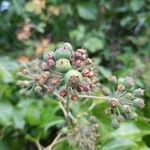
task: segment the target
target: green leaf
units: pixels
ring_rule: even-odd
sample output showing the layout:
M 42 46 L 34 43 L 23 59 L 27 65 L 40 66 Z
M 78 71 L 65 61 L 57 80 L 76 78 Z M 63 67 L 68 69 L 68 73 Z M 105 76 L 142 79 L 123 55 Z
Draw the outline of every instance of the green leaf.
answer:
M 86 2 L 78 4 L 77 8 L 79 16 L 84 19 L 87 20 L 95 20 L 96 18 L 97 12 L 96 5 L 93 3 L 89 2 Z
M 92 37 L 90 38 L 89 38 L 84 42 L 83 46 L 88 49 L 89 52 L 94 53 L 98 51 L 103 49 L 104 47 L 104 41 L 101 39 L 96 37 Z
M 111 71 L 106 68 L 105 69 L 102 65 L 101 67 L 100 65 L 99 70 L 100 68 L 100 72 L 105 78 L 109 78 L 111 75 Z
M 102 147 L 101 150 L 130 150 L 134 148 L 136 148 L 137 144 L 136 146 L 136 143 L 131 140 L 127 139 L 128 138 L 124 138 L 116 137 L 118 138 L 113 138 L 108 141 L 107 140 L 107 144 L 106 142 Z
M 0 124 L 6 127 L 10 125 L 12 125 L 12 121 L 11 121 L 13 114 L 13 109 L 12 105 L 11 105 L 8 103 L 0 103 Z

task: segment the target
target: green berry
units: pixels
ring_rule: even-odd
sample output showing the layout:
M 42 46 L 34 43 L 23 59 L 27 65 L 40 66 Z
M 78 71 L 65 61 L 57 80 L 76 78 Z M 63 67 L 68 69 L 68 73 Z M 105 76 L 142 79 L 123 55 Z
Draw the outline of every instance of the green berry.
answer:
M 130 88 L 134 86 L 134 82 L 133 78 L 132 78 L 128 76 L 124 78 L 124 85 L 126 88 Z
M 131 111 L 131 107 L 128 105 L 123 105 L 122 109 L 125 114 L 132 112 Z
M 68 132 L 68 128 L 67 127 L 63 127 L 61 131 L 62 131 L 63 134 L 67 134 Z
M 126 114 L 126 118 L 129 120 L 135 120 L 137 118 L 137 114 L 134 112 L 130 112 L 132 113 Z
M 42 87 L 40 86 L 36 86 L 34 89 L 34 90 L 36 93 L 40 93 L 42 91 Z
M 114 129 L 120 128 L 119 127 L 120 125 L 118 120 L 116 119 L 112 119 L 111 124 Z
M 59 59 L 56 63 L 56 69 L 61 72 L 66 72 L 71 69 L 71 65 L 69 60 L 65 58 L 63 58 Z
M 134 96 L 136 97 L 140 97 L 144 95 L 144 90 L 140 88 L 135 90 L 134 91 Z
M 110 76 L 109 79 L 110 82 L 114 84 L 118 83 L 117 82 L 117 80 L 116 76 Z
M 117 87 L 117 89 L 119 92 L 123 92 L 125 90 L 125 86 L 123 84 L 119 84 Z
M 70 60 L 71 58 L 71 56 L 72 54 L 70 50 L 66 49 L 63 47 L 62 47 L 58 49 L 54 52 L 54 58 L 57 60 L 61 58 L 66 58 Z
M 102 94 L 106 96 L 109 96 L 111 93 L 110 89 L 105 87 L 103 87 L 102 90 Z
M 72 46 L 69 42 L 65 42 L 63 45 L 64 48 L 69 50 L 72 51 L 73 51 L 73 47 Z
M 27 91 L 28 90 L 24 88 L 20 90 L 19 93 L 21 95 L 25 95 Z
M 119 106 L 119 102 L 118 99 L 114 98 L 110 98 L 108 101 L 108 102 L 110 106 L 110 107 L 114 108 Z
M 140 98 L 137 98 L 133 100 L 133 102 L 134 106 L 138 109 L 143 109 L 145 105 L 144 102 L 144 100 Z
M 69 70 L 65 75 L 65 82 L 68 83 L 71 78 L 71 77 L 75 77 L 78 78 L 79 81 L 83 80 L 82 79 L 82 74 L 76 70 Z

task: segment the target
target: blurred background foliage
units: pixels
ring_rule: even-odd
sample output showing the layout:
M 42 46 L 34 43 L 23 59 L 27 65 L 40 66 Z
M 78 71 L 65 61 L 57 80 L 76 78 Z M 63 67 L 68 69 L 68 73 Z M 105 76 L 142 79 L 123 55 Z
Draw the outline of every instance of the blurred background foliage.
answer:
M 106 83 L 106 78 L 112 74 L 119 76 L 131 75 L 137 81 L 137 86 L 145 89 L 145 100 L 146 106 L 141 117 L 135 122 L 129 122 L 125 123 L 117 130 L 112 129 L 109 118 L 105 117 L 105 112 L 106 104 L 102 101 L 95 104 L 95 108 L 91 112 L 99 119 L 100 127 L 100 137 L 99 141 L 100 149 L 105 150 L 145 150 L 150 149 L 150 100 L 150 41 L 150 0 L 74 0 L 1 0 L 0 3 L 0 150 L 30 150 L 37 149 L 38 142 L 45 146 L 49 144 L 56 135 L 58 130 L 62 127 L 63 123 L 62 114 L 57 103 L 53 99 L 46 96 L 43 98 L 40 97 L 37 99 L 22 97 L 18 94 L 18 90 L 15 84 L 16 77 L 15 72 L 19 67 L 19 63 L 23 64 L 36 57 L 38 57 L 47 50 L 54 50 L 62 41 L 68 41 L 72 43 L 75 48 L 82 47 L 86 48 L 89 54 L 99 66 L 100 74 L 100 79 L 102 83 Z M 77 103 L 72 109 L 77 111 L 79 108 L 82 112 L 87 110 L 88 104 L 83 102 L 82 107 Z M 66 142 L 62 142 L 54 149 L 60 150 L 64 149 L 69 150 L 71 149 Z

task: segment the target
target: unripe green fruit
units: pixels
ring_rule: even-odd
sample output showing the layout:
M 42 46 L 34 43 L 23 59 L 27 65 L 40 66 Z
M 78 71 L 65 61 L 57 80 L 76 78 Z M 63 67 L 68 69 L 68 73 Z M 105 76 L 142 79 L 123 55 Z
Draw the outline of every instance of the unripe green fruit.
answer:
M 65 82 L 68 83 L 71 77 L 77 77 L 79 80 L 80 82 L 82 79 L 82 74 L 76 70 L 69 70 L 65 75 Z
M 61 58 L 64 58 L 71 59 L 71 56 L 72 54 L 70 50 L 66 49 L 63 47 L 62 47 L 58 49 L 54 52 L 54 58 L 57 60 Z
M 134 80 L 130 77 L 128 76 L 124 78 L 124 83 L 123 83 L 126 88 L 130 88 L 134 86 Z
M 25 88 L 24 88 L 20 90 L 19 93 L 21 95 L 25 95 L 27 91 Z
M 145 105 L 144 102 L 144 100 L 140 98 L 137 98 L 133 100 L 133 102 L 134 106 L 138 109 L 139 107 L 139 109 L 143 109 Z
M 68 128 L 67 127 L 63 127 L 61 131 L 62 131 L 63 134 L 67 134 L 68 132 Z
M 137 118 L 137 114 L 134 112 L 130 112 L 132 113 L 126 114 L 126 118 L 129 120 L 135 120 Z
M 144 90 L 140 88 L 135 90 L 134 91 L 134 96 L 136 97 L 140 97 L 144 95 Z
M 34 89 L 35 92 L 40 93 L 42 91 L 42 87 L 40 86 L 36 86 Z
M 112 119 L 111 124 L 114 129 L 120 128 L 119 127 L 120 125 L 117 119 Z
M 66 72 L 71 69 L 71 65 L 69 60 L 65 58 L 63 58 L 59 59 L 56 63 L 56 69 L 61 72 Z
M 73 47 L 72 46 L 69 42 L 65 42 L 63 45 L 64 48 L 69 50 L 72 51 L 73 51 Z

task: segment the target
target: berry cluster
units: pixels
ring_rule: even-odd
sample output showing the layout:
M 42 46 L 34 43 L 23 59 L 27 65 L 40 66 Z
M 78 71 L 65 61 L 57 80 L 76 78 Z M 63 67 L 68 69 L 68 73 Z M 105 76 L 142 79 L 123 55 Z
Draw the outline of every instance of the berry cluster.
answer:
M 72 101 L 73 99 L 73 101 L 78 99 L 78 93 L 91 93 L 96 84 L 97 80 L 96 75 L 95 77 L 94 66 L 92 60 L 93 59 L 88 58 L 87 54 L 85 49 L 78 49 L 75 51 L 73 51 L 72 45 L 67 42 L 62 44 L 62 46 L 53 52 L 49 52 L 45 53 L 42 60 L 37 59 L 28 63 L 24 68 L 19 74 L 25 77 L 25 80 L 21 80 L 17 81 L 17 85 L 19 85 L 22 89 L 20 90 L 20 94 L 28 96 L 34 93 L 32 92 L 34 91 L 41 95 L 49 93 L 57 92 L 60 96 L 64 98 L 68 96 L 69 96 Z
M 114 128 L 118 128 L 120 123 L 121 122 L 125 120 L 125 119 L 130 120 L 136 119 L 137 114 L 135 113 L 135 109 L 143 109 L 145 104 L 144 105 L 144 100 L 140 97 L 144 95 L 144 90 L 140 88 L 138 89 L 134 89 L 134 80 L 130 77 L 128 76 L 124 78 L 119 78 L 118 80 L 115 76 L 111 76 L 109 79 L 111 89 L 105 87 L 102 89 L 102 93 L 106 96 L 108 97 L 109 110 L 109 114 L 111 115 L 112 122 L 111 120 L 112 125 Z
M 97 121 L 95 117 L 94 116 L 90 116 L 86 113 L 85 113 L 81 115 L 78 115 L 77 119 L 77 123 L 73 129 L 68 133 L 68 140 L 70 144 L 71 145 L 75 147 L 77 147 L 81 150 L 94 150 L 96 149 L 96 145 L 98 137 L 99 137 L 99 131 L 98 133 L 99 124 L 98 126 Z

